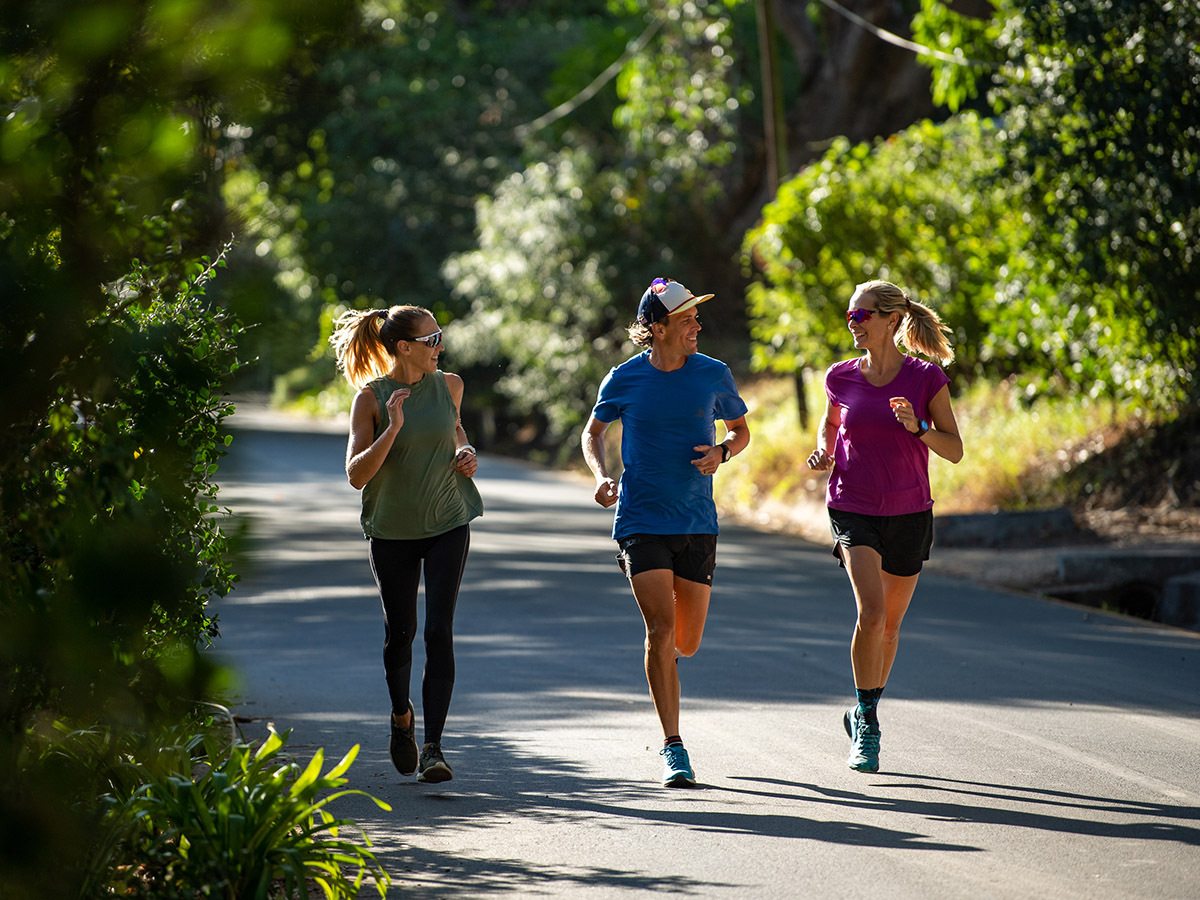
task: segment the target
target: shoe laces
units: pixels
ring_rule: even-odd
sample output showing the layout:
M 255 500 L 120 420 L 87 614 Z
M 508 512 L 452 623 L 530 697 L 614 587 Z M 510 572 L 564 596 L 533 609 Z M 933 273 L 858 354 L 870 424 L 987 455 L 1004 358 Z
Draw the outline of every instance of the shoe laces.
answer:
M 660 751 L 660 755 L 664 757 L 667 765 L 674 770 L 684 770 L 689 768 L 689 760 L 687 752 L 684 746 L 680 744 L 672 744 L 665 747 Z
M 864 723 L 858 730 L 857 743 L 859 751 L 863 753 L 876 754 L 879 752 L 880 742 L 880 731 L 869 731 Z
M 437 762 L 445 762 L 444 757 L 438 745 L 434 745 L 423 749 L 421 755 L 423 764 L 427 765 L 431 765 Z

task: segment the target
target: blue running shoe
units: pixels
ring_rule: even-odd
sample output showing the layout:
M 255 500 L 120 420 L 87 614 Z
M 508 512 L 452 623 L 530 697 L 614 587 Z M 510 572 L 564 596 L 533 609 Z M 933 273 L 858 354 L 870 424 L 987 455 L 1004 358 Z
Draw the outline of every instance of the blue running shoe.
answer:
M 695 786 L 696 780 L 694 772 L 690 764 L 688 753 L 682 744 L 672 744 L 663 748 L 660 753 L 664 760 L 662 783 L 664 787 L 690 787 Z
M 852 749 L 847 761 L 848 767 L 859 772 L 874 773 L 879 771 L 879 754 L 881 730 L 877 727 L 873 728 L 861 719 L 857 705 L 849 709 L 844 715 L 843 724 L 852 741 Z

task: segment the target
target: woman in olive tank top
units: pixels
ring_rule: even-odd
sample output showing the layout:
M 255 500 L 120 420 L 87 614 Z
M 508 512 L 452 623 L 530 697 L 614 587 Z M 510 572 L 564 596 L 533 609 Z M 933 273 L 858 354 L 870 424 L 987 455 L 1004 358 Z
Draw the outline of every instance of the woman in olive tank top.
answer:
M 476 454 L 461 425 L 460 410 L 464 387 L 461 377 L 438 370 L 442 334 L 432 313 L 416 306 L 395 306 L 388 309 L 345 312 L 331 338 L 341 370 L 358 391 L 352 405 L 346 467 L 349 483 L 362 491 L 362 528 L 369 543 L 371 568 L 380 592 L 385 624 L 384 671 L 391 704 L 389 752 L 396 770 L 424 782 L 442 782 L 454 777 L 440 746 L 454 683 L 453 617 L 470 541 L 469 521 L 482 513 L 482 501 L 472 479 L 477 469 Z M 426 607 L 424 636 L 427 660 L 422 680 L 424 743 L 418 750 L 414 707 L 409 696 L 413 645 L 417 624 L 417 595 L 423 570 L 425 581 Z

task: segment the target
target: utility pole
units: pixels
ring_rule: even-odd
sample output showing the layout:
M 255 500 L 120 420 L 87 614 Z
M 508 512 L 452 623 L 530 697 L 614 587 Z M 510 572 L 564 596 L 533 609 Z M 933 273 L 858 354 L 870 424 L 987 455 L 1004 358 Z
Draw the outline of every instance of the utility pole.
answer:
M 772 0 L 756 0 L 757 30 L 760 55 L 760 76 L 766 164 L 766 185 L 769 200 L 774 198 L 787 169 L 786 127 L 779 79 Z
M 765 154 L 765 181 L 768 203 L 776 197 L 781 182 L 788 173 L 787 137 L 776 50 L 773 0 L 756 0 L 757 29 L 760 57 L 760 75 Z M 809 419 L 802 366 L 793 376 L 799 422 L 802 429 L 807 429 Z

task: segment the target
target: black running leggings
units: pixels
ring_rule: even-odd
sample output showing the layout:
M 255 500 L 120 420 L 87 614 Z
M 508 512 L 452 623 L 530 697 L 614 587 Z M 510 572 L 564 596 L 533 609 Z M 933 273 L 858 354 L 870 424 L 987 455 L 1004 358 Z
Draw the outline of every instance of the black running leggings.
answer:
M 372 571 L 379 588 L 385 622 L 384 660 L 385 676 L 393 712 L 403 715 L 408 710 L 412 660 L 412 646 L 417 626 L 417 596 L 423 566 L 426 600 L 424 639 L 427 654 L 422 686 L 425 742 L 440 743 L 454 686 L 453 622 L 457 598 L 470 542 L 470 527 L 465 524 L 448 532 L 429 538 L 410 540 L 370 539 L 370 556 Z

